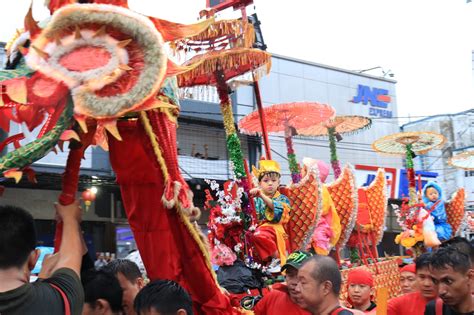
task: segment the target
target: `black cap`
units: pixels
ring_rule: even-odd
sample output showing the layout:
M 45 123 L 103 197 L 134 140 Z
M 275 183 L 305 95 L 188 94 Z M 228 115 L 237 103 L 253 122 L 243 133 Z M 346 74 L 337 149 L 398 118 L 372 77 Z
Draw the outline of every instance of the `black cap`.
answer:
M 282 266 L 281 270 L 283 271 L 289 267 L 290 266 L 299 269 L 302 265 L 309 257 L 313 256 L 314 255 L 310 253 L 305 251 L 295 251 L 288 256 L 286 263 Z

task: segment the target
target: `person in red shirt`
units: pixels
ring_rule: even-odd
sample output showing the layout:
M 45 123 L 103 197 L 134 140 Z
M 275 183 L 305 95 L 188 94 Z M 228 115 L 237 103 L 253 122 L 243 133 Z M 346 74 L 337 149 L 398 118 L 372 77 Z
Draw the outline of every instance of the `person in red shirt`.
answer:
M 342 281 L 340 270 L 335 260 L 327 256 L 316 255 L 307 259 L 298 271 L 298 283 L 294 291 L 300 294 L 303 301 L 302 306 L 313 315 L 358 315 L 363 313 L 357 310 L 350 310 L 345 308 L 340 305 L 339 297 Z
M 416 284 L 416 268 L 415 264 L 408 264 L 410 265 L 406 265 L 400 269 L 400 283 L 402 294 L 405 294 L 417 291 Z
M 303 301 L 299 293 L 295 291 L 298 280 L 297 279 L 298 270 L 306 259 L 312 256 L 310 253 L 302 251 L 296 251 L 289 255 L 285 265 L 282 266 L 282 271 L 286 271 L 286 284 L 277 284 L 273 286 L 273 290 L 262 298 L 254 308 L 254 314 L 259 315 L 308 315 L 312 314 L 303 309 L 300 305 L 303 305 Z
M 372 275 L 369 270 L 358 268 L 350 271 L 348 275 L 347 282 L 348 301 L 352 306 L 352 308 L 362 311 L 369 314 L 375 314 L 376 310 L 376 304 L 371 300 L 374 296 L 374 280 Z
M 404 315 L 408 314 L 413 315 L 423 315 L 424 313 L 426 304 L 430 301 L 436 299 L 438 292 L 437 287 L 432 280 L 430 271 L 431 253 L 424 253 L 416 259 L 416 273 L 417 291 L 400 296 L 389 300 L 387 314 L 390 315 Z

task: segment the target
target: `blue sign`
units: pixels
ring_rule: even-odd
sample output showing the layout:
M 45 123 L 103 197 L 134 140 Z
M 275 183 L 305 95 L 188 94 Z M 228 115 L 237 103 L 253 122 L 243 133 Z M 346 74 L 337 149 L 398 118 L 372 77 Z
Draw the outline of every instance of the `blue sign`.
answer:
M 409 197 L 408 188 L 409 185 L 407 177 L 407 173 L 406 169 L 401 169 L 400 172 L 399 188 L 398 193 L 398 198 Z M 431 181 L 436 179 L 438 175 L 439 174 L 435 172 L 423 171 L 415 171 L 416 183 L 417 189 L 418 191 L 418 177 L 420 174 L 421 178 L 421 187 L 424 187 L 428 181 Z
M 372 88 L 368 86 L 362 85 L 358 85 L 357 95 L 353 97 L 352 102 L 355 103 L 361 103 L 364 105 L 368 105 L 370 102 L 369 114 L 370 116 L 383 117 L 389 118 L 392 117 L 392 111 L 387 110 L 389 104 L 391 100 L 388 90 L 384 89 L 376 88 Z

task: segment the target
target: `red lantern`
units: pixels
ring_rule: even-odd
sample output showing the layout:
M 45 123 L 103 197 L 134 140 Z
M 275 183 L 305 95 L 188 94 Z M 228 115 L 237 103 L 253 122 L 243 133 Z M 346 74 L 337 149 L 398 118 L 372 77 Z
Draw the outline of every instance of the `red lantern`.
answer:
M 96 197 L 96 194 L 94 190 L 90 189 L 86 189 L 86 190 L 82 192 L 82 198 L 86 207 L 86 211 L 88 210 L 93 200 L 94 201 Z

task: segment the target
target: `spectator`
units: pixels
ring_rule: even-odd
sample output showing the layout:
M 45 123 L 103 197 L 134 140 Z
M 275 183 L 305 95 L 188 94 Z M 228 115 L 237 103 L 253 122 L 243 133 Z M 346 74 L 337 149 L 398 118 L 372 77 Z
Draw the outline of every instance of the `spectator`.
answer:
M 123 314 L 122 309 L 122 290 L 116 277 L 112 274 L 104 271 L 89 270 L 83 274 L 82 279 L 83 289 L 84 287 L 85 302 L 82 315 L 119 315 Z
M 408 314 L 413 315 L 420 315 L 424 314 L 424 310 L 427 303 L 437 297 L 437 289 L 431 278 L 430 265 L 431 257 L 431 253 L 424 253 L 417 258 L 415 264 L 416 273 L 417 291 L 400 296 L 389 300 L 388 305 L 388 315 L 404 315 Z
M 172 315 L 193 315 L 191 296 L 176 282 L 169 280 L 157 280 L 150 283 L 140 291 L 136 297 L 134 304 L 135 311 L 139 315 L 151 315 L 155 314 Z
M 447 241 L 442 243 L 440 247 L 446 247 L 450 246 L 456 249 L 469 256 L 469 257 L 471 264 L 471 268 L 474 268 L 474 247 L 471 242 L 470 243 L 467 239 L 457 236 Z
M 118 280 L 123 291 L 122 306 L 126 315 L 136 315 L 133 305 L 135 298 L 140 290 L 144 287 L 145 284 L 140 271 L 137 265 L 133 262 L 129 260 L 123 259 L 118 259 L 111 262 L 101 269 L 110 272 L 116 276 Z
M 414 264 L 408 264 L 410 265 L 406 265 L 400 269 L 400 283 L 401 289 L 403 294 L 411 293 L 416 291 L 416 265 Z
M 298 274 L 298 270 L 302 265 L 305 260 L 312 256 L 312 254 L 301 251 L 297 251 L 289 255 L 286 264 L 282 266 L 282 271 L 286 271 L 286 285 L 279 285 L 277 284 L 273 286 L 273 290 L 264 296 L 258 303 L 254 309 L 254 313 L 257 315 L 290 315 L 288 314 L 299 315 L 311 314 L 303 309 L 304 303 L 299 293 L 295 290 L 298 283 L 297 274 Z
M 431 275 L 434 282 L 438 287 L 439 297 L 437 300 L 429 302 L 426 306 L 425 315 L 431 315 L 440 314 L 441 309 L 443 315 L 474 314 L 474 297 L 471 295 L 474 276 L 474 271 L 471 267 L 471 264 L 468 255 L 449 245 L 448 247 L 439 249 L 433 254 L 430 265 Z
M 69 206 L 56 205 L 57 216 L 63 223 L 62 242 L 58 254 L 45 258 L 41 275 L 45 278 L 29 283 L 30 272 L 38 259 L 39 251 L 35 250 L 36 244 L 36 235 L 33 217 L 23 209 L 11 206 L 0 206 L 0 314 L 4 315 L 15 314 L 81 314 L 84 299 L 83 292 L 79 276 L 82 256 L 82 247 L 79 222 L 81 218 L 81 210 L 77 201 Z
M 301 296 L 304 303 L 304 307 L 314 315 L 326 314 L 337 315 L 341 315 L 364 314 L 357 310 L 349 310 L 340 306 L 339 300 L 339 296 L 341 285 L 341 275 L 337 264 L 332 258 L 325 256 L 313 256 L 305 261 L 298 272 L 298 283 L 295 290 Z
M 373 301 L 374 293 L 374 280 L 372 274 L 368 270 L 364 269 L 357 268 L 350 271 L 348 275 L 347 282 L 348 301 L 352 306 L 352 308 L 362 311 L 365 313 L 375 314 L 376 305 Z
M 97 259 L 94 264 L 96 270 L 98 270 L 105 266 L 107 263 L 105 256 L 103 252 L 100 252 Z

